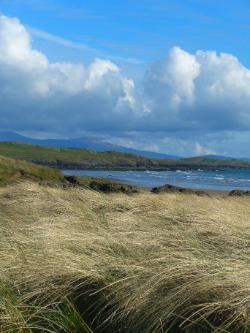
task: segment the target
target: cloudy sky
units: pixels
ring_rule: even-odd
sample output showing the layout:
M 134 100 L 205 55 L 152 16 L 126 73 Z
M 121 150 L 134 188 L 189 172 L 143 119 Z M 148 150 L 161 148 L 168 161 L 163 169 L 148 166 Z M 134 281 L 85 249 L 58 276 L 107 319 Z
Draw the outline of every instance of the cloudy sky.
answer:
M 91 136 L 99 137 L 107 141 L 135 148 L 182 155 L 207 154 L 213 153 L 242 157 L 250 157 L 250 23 L 250 1 L 176 0 L 105 1 L 99 0 L 84 1 L 76 0 L 0 0 L 0 130 L 11 130 L 38 137 L 68 137 Z

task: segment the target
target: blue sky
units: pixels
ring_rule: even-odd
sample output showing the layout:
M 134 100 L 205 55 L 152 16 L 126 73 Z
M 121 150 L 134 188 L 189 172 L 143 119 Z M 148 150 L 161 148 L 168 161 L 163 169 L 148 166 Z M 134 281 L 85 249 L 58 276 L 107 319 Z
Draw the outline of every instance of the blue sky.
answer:
M 114 57 L 131 58 L 143 63 L 154 60 L 162 56 L 173 46 L 177 45 L 188 51 L 193 52 L 199 49 L 227 52 L 236 55 L 245 65 L 250 66 L 249 54 L 250 50 L 249 36 L 250 32 L 250 8 L 249 1 L 224 0 L 220 1 L 210 0 L 159 0 L 121 1 L 113 0 L 105 1 L 99 0 L 91 1 L 73 0 L 75 1 L 59 0 L 1 0 L 1 10 L 5 15 L 18 17 L 25 25 L 71 41 L 77 44 L 89 46 L 91 52 L 92 48 L 104 54 Z M 35 45 L 48 53 L 50 59 L 61 59 L 61 54 L 57 53 L 50 44 L 35 39 Z M 66 52 L 64 57 L 70 60 L 80 60 L 84 57 L 88 58 L 85 52 Z
M 79 44 L 85 45 L 107 55 L 135 59 L 144 62 L 152 61 L 162 56 L 173 46 L 179 46 L 188 51 L 193 52 L 199 49 L 206 50 L 214 50 L 226 52 L 236 55 L 244 65 L 250 66 L 250 60 L 248 56 L 250 52 L 249 34 L 250 30 L 250 6 L 249 1 L 239 0 L 241 1 L 227 0 L 218 1 L 212 0 L 157 0 L 123 1 L 111 0 L 107 1 L 97 0 L 86 1 L 78 0 L 1 0 L 1 10 L 5 15 L 18 17 L 26 25 Z M 37 40 L 35 44 L 44 51 L 48 51 L 49 55 L 52 59 L 61 59 L 61 55 L 54 52 L 49 44 Z M 85 52 L 72 52 L 65 55 L 70 60 L 81 60 Z
M 9 129 L 41 136 L 72 136 L 89 135 L 98 136 L 112 142 L 143 149 L 190 155 L 195 154 L 215 153 L 239 156 L 250 156 L 248 149 L 250 122 L 250 60 L 250 6 L 249 1 L 179 0 L 102 1 L 64 0 L 0 0 L 2 19 L 0 26 L 0 36 L 4 41 L 0 50 L 0 87 L 6 94 L 0 94 L 0 110 L 1 130 Z M 18 43 L 15 56 L 12 47 Z

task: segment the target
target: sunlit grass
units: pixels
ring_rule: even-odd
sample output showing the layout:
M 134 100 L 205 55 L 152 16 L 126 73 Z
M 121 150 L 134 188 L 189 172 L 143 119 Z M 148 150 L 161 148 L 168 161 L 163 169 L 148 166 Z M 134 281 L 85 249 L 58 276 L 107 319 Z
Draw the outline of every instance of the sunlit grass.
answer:
M 84 189 L 76 188 L 63 189 L 41 186 L 30 181 L 0 188 L 0 281 L 0 322 L 1 332 L 95 332 L 123 333 L 172 332 L 250 332 L 250 198 L 234 198 L 221 195 L 210 197 L 180 194 L 153 194 L 145 191 L 134 195 L 116 194 L 107 195 Z

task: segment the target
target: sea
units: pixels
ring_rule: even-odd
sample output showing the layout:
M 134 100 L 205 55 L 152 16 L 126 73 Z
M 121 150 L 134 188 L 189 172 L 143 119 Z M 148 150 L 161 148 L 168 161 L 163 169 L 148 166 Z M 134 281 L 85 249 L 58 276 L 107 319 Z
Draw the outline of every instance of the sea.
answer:
M 102 177 L 141 187 L 148 188 L 156 187 L 167 184 L 188 188 L 199 189 L 204 189 L 216 191 L 230 191 L 234 189 L 250 190 L 250 169 L 230 169 L 210 171 L 200 169 L 198 170 L 184 171 L 180 170 L 174 171 L 121 171 L 99 170 L 63 170 L 65 175 L 89 176 L 98 177 Z

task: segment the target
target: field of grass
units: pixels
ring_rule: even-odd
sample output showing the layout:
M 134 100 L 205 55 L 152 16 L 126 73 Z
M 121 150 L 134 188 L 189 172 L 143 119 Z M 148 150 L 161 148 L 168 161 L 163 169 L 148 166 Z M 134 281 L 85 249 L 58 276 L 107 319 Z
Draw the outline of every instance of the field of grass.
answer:
M 250 332 L 250 199 L 246 197 L 237 198 L 224 196 L 202 197 L 189 194 L 155 194 L 145 191 L 131 195 L 121 194 L 105 194 L 81 188 L 64 188 L 43 186 L 27 180 L 0 188 L 0 332 L 31 333 L 41 332 L 94 333 L 179 333 L 233 332 L 237 333 Z

